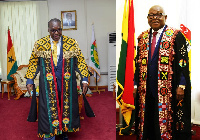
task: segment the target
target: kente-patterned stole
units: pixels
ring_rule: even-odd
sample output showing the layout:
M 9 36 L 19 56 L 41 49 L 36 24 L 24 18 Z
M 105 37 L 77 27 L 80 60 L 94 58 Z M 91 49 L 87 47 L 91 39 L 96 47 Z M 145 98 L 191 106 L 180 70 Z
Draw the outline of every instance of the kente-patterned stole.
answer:
M 161 139 L 172 139 L 171 132 L 172 113 L 170 99 L 172 96 L 171 89 L 172 91 L 172 84 L 171 86 L 173 70 L 172 69 L 172 62 L 174 58 L 174 54 L 175 54 L 173 46 L 174 46 L 174 40 L 178 32 L 179 31 L 173 28 L 167 27 L 167 28 L 163 30 L 163 34 L 161 39 L 158 45 L 159 49 L 158 68 L 158 94 L 159 122 L 161 135 Z M 145 99 L 146 95 L 147 73 L 148 60 L 149 48 L 149 34 L 150 30 L 148 30 L 144 32 L 139 36 L 139 44 L 138 42 L 139 50 L 139 60 L 143 60 L 139 63 L 140 72 L 139 70 L 139 85 L 138 89 L 139 97 L 139 103 L 140 107 L 139 112 L 140 121 L 139 128 L 139 138 L 142 139 L 143 137 L 144 118 L 145 114 Z
M 44 57 L 40 57 L 40 61 L 42 61 L 42 64 L 45 88 L 47 103 L 47 107 L 49 120 L 50 128 L 50 135 L 54 135 L 61 134 L 63 130 L 64 131 L 71 131 L 69 132 L 78 131 L 71 127 L 72 113 L 72 84 L 72 76 L 74 68 L 73 69 L 74 64 L 73 62 L 74 58 L 77 54 L 77 52 L 69 51 L 70 55 L 64 55 L 62 71 L 62 77 L 61 98 L 61 108 L 60 110 L 59 102 L 56 77 L 55 74 L 54 66 L 53 65 L 53 60 L 51 56 L 50 58 Z

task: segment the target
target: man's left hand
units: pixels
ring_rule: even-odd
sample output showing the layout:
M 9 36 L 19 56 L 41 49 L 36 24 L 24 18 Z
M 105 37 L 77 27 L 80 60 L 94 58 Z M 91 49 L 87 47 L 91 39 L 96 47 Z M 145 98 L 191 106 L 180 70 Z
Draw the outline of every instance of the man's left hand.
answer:
M 88 85 L 87 83 L 82 83 L 83 85 L 83 92 L 81 93 L 86 94 L 87 93 Z
M 183 99 L 184 97 L 184 91 L 181 87 L 177 87 L 176 92 L 176 99 L 179 101 Z

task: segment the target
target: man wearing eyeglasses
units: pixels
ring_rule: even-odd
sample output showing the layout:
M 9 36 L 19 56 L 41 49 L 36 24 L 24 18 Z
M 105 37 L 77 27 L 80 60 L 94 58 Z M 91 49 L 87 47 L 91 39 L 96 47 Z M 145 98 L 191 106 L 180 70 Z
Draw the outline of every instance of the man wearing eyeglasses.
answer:
M 63 22 L 63 26 L 75 26 L 75 22 L 72 18 L 72 13 L 67 13 L 66 15 L 66 19 L 64 23 Z
M 79 131 L 80 123 L 77 88 L 76 77 L 75 70 L 79 72 L 82 78 L 83 94 L 87 93 L 88 83 L 88 77 L 89 75 L 86 63 L 83 54 L 82 54 L 77 42 L 73 39 L 69 37 L 62 35 L 61 21 L 55 18 L 48 21 L 48 32 L 51 34 L 42 38 L 36 42 L 29 61 L 28 70 L 25 76 L 27 79 L 27 88 L 30 95 L 30 90 L 33 90 L 34 79 L 39 71 L 40 72 L 39 95 L 38 127 L 38 136 L 47 140 L 55 140 L 55 135 L 63 134 L 63 140 L 69 140 L 65 132 L 74 132 Z
M 188 53 L 187 52 L 186 40 L 182 33 L 178 30 L 174 28 L 170 27 L 165 24 L 167 17 L 162 7 L 158 5 L 155 5 L 150 8 L 147 18 L 149 24 L 151 28 L 148 30 L 143 32 L 138 38 L 138 44 L 136 61 L 135 86 L 134 95 L 136 98 L 136 131 L 138 135 L 138 139 L 147 140 L 166 140 L 170 139 L 177 140 L 187 140 L 191 139 L 191 97 L 191 87 L 189 73 Z

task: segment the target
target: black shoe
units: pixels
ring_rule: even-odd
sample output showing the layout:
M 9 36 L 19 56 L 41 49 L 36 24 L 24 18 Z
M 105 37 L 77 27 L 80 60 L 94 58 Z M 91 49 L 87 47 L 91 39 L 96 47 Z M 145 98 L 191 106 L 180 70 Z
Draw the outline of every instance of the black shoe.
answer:
M 62 140 L 68 140 L 68 136 L 63 136 Z

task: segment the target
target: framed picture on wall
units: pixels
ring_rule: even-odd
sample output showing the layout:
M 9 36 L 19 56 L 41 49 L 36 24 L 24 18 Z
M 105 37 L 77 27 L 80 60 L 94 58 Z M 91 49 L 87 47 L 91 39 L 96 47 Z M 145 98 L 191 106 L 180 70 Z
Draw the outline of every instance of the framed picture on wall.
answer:
M 76 10 L 72 10 L 74 11 L 61 11 L 61 25 L 63 30 L 77 30 L 77 19 Z

